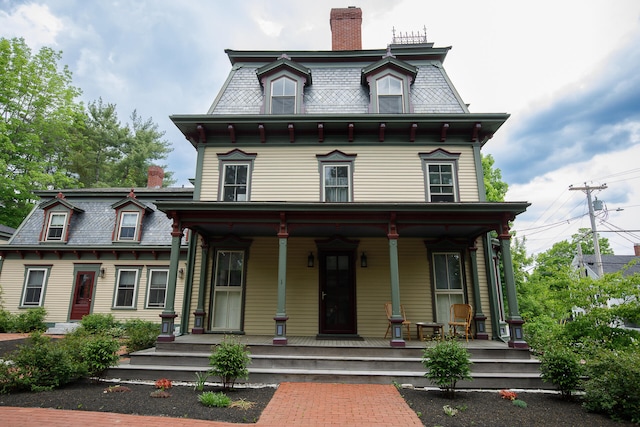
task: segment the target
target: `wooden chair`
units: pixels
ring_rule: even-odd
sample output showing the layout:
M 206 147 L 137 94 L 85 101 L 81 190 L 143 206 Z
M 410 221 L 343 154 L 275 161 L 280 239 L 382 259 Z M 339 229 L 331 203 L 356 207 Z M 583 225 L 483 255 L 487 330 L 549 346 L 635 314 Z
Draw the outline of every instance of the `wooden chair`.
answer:
M 450 308 L 450 316 L 449 327 L 451 335 L 455 336 L 457 327 L 463 327 L 466 340 L 468 343 L 468 338 L 471 333 L 472 309 L 471 305 L 467 304 L 452 304 Z
M 392 324 L 391 320 L 392 314 L 392 305 L 390 301 L 384 304 L 387 317 L 389 322 L 384 338 L 386 338 L 391 328 Z M 401 314 L 403 319 L 402 326 L 406 326 L 408 339 L 410 342 L 411 338 L 410 329 L 411 322 L 407 318 L 403 305 L 401 305 Z

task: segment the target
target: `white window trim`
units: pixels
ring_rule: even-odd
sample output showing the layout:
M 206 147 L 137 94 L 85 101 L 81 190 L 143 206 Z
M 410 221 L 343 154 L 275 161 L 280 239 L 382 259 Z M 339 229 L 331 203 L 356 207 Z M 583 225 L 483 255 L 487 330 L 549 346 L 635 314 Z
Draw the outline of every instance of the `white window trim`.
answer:
M 47 220 L 47 227 L 45 233 L 45 241 L 53 241 L 57 242 L 61 241 L 65 241 L 65 235 L 67 227 L 68 216 L 67 212 L 54 211 L 48 213 Z M 63 221 L 61 233 L 60 238 L 50 238 L 49 234 L 52 227 L 52 220 L 54 216 L 63 216 Z
M 426 178 L 427 182 L 427 193 L 428 201 L 433 202 L 432 198 L 435 196 L 440 195 L 452 196 L 453 199 L 452 202 L 457 202 L 458 200 L 457 194 L 458 194 L 456 182 L 455 178 L 457 174 L 456 168 L 454 162 L 427 162 L 426 164 L 427 174 Z M 452 184 L 434 184 L 430 182 L 429 166 L 437 166 L 450 166 L 452 175 Z M 431 194 L 431 186 L 437 186 L 442 187 L 449 186 L 453 187 L 451 193 L 437 193 Z
M 213 272 L 214 276 L 213 299 L 213 308 L 214 312 L 211 322 L 211 326 L 213 330 L 225 330 L 236 329 L 236 328 L 228 324 L 230 321 L 236 323 L 237 321 L 237 330 L 242 328 L 242 315 L 244 303 L 244 289 L 246 285 L 246 267 L 247 251 L 244 249 L 228 249 L 220 248 L 215 250 L 215 267 Z M 227 277 L 227 283 L 221 285 L 218 281 L 220 262 L 220 253 L 237 253 L 242 254 L 242 268 L 241 272 L 242 276 L 239 286 L 229 286 Z M 215 311 L 218 307 L 217 296 L 223 294 L 239 294 L 240 300 L 240 312 L 235 314 L 235 319 L 227 316 L 225 325 L 215 325 L 216 315 Z M 227 304 L 230 300 L 228 297 Z
M 148 275 L 147 294 L 145 303 L 145 307 L 150 309 L 165 308 L 168 285 L 169 275 L 169 269 L 165 268 L 150 268 L 148 271 Z M 166 274 L 166 281 L 164 285 L 164 292 L 165 290 L 164 299 L 162 305 L 150 305 L 149 301 L 150 299 L 152 288 L 151 289 L 153 275 L 161 272 Z
M 119 214 L 119 220 L 117 238 L 118 241 L 134 242 L 138 240 L 140 224 L 140 212 L 136 211 L 121 211 Z M 125 215 L 136 215 L 136 223 L 133 238 L 122 238 L 122 232 L 124 220 Z
M 23 289 L 21 301 L 21 307 L 42 307 L 43 305 L 44 298 L 48 276 L 49 268 L 43 267 L 28 267 L 25 276 L 25 280 L 23 285 Z M 37 271 L 42 271 L 43 273 L 42 283 L 40 285 L 40 294 L 39 301 L 35 304 L 31 303 L 27 304 L 25 300 L 26 300 L 27 293 L 29 280 L 31 273 Z
M 452 297 L 462 303 L 465 301 L 465 276 L 463 264 L 463 254 L 458 251 L 448 251 L 434 251 L 431 255 L 431 261 L 433 277 L 433 286 L 436 309 L 436 317 L 438 322 L 448 322 L 449 316 L 449 309 L 452 302 Z M 436 264 L 435 259 L 437 255 L 444 255 L 446 260 L 448 255 L 458 255 L 458 265 L 460 273 L 460 288 L 450 288 L 451 281 L 447 279 L 447 289 L 439 289 L 437 286 Z M 438 303 L 440 298 L 446 298 L 448 301 L 446 314 L 441 312 L 442 316 L 438 315 Z M 442 319 L 443 315 L 447 318 Z
M 318 161 L 319 183 L 320 199 L 322 202 L 333 203 L 341 203 L 339 202 L 327 202 L 326 198 L 325 177 L 325 167 L 338 166 L 348 166 L 348 201 L 343 203 L 352 202 L 354 199 L 354 175 L 356 154 L 346 154 L 338 150 L 335 150 L 325 155 L 315 155 Z
M 139 268 L 118 268 L 117 271 L 115 289 L 114 295 L 113 304 L 112 308 L 117 309 L 135 309 L 137 304 L 137 297 L 139 277 Z M 124 272 L 135 272 L 134 281 L 134 285 L 133 290 L 132 301 L 130 306 L 121 305 L 117 305 L 118 297 L 120 289 L 121 275 Z
M 428 153 L 419 153 L 419 157 L 421 158 L 424 178 L 425 192 L 425 197 L 427 202 L 432 202 L 432 198 L 430 188 L 429 169 L 429 165 L 451 165 L 453 182 L 453 202 L 460 202 L 459 185 L 459 173 L 458 162 L 460 155 L 459 153 L 451 153 L 442 149 L 438 149 Z M 441 203 L 439 202 L 433 202 L 434 203 Z
M 226 187 L 241 187 L 236 184 L 232 185 L 226 184 L 225 179 L 227 172 L 227 166 L 247 166 L 247 181 L 245 185 L 246 189 L 245 200 L 235 200 L 232 202 L 245 202 L 250 201 L 250 195 L 251 173 L 252 171 L 251 162 L 226 161 L 222 163 L 222 167 L 220 195 L 220 201 L 225 201 L 224 196 Z
M 390 113 L 388 112 L 382 114 L 401 114 L 405 113 L 405 83 L 403 79 L 396 76 L 389 74 L 387 74 L 377 79 L 376 80 L 376 109 L 380 114 L 380 98 L 387 96 L 400 96 L 401 111 L 399 112 Z M 384 95 L 380 93 L 380 83 L 386 79 L 392 79 L 400 82 L 400 92 L 395 94 L 384 94 Z
M 322 168 L 322 175 L 321 179 L 322 191 L 322 201 L 330 203 L 342 203 L 340 202 L 327 202 L 327 191 L 326 176 L 325 172 L 327 168 L 334 167 L 347 167 L 347 202 L 352 202 L 352 172 L 351 163 L 349 162 L 340 163 L 330 162 L 324 163 L 323 161 Z M 341 186 L 332 186 L 329 188 L 338 188 Z
M 298 89 L 299 85 L 297 80 L 292 78 L 287 75 L 282 75 L 270 81 L 270 90 L 269 114 L 295 114 L 298 110 L 298 99 Z M 274 95 L 273 90 L 274 84 L 281 80 L 286 79 L 294 84 L 294 92 L 292 96 L 286 96 L 288 98 L 293 98 L 294 104 L 292 113 L 273 113 L 273 99 L 280 97 L 286 97 L 283 95 Z
M 246 202 L 251 201 L 252 179 L 254 164 L 257 154 L 253 153 L 247 153 L 239 149 L 235 149 L 230 152 L 222 154 L 218 154 L 219 181 L 218 190 L 218 201 L 224 201 L 224 191 L 225 185 L 224 180 L 226 172 L 226 165 L 248 165 L 247 178 L 247 185 Z

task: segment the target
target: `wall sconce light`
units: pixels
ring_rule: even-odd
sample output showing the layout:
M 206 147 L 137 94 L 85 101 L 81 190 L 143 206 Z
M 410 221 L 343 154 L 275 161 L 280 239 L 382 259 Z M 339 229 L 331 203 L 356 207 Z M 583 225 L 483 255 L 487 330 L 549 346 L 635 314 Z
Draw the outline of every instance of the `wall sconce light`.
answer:
M 362 252 L 360 260 L 360 264 L 361 268 L 367 268 L 368 266 L 367 257 L 365 253 L 363 252 Z
M 106 274 L 106 270 L 103 266 L 101 269 L 100 267 L 100 277 L 103 278 L 104 278 Z
M 312 252 L 310 252 L 307 259 L 307 267 L 312 268 L 314 267 L 314 256 Z
M 179 278 L 182 279 L 183 279 L 185 274 L 185 270 L 184 268 L 180 268 L 178 271 Z

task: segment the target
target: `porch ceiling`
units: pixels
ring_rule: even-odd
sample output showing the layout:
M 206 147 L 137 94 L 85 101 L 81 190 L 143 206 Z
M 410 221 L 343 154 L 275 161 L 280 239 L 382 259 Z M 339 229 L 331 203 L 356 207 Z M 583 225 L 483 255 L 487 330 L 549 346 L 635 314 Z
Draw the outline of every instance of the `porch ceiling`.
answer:
M 353 237 L 385 237 L 391 233 L 403 237 L 471 239 L 493 230 L 500 232 L 505 230 L 511 220 L 524 211 L 529 204 L 525 202 L 493 203 L 412 203 L 408 204 L 328 203 L 279 203 L 169 202 L 158 201 L 156 206 L 185 228 L 192 228 L 206 235 L 221 236 L 232 234 L 239 236 L 274 236 L 284 232 L 290 237 L 329 237 L 337 235 Z

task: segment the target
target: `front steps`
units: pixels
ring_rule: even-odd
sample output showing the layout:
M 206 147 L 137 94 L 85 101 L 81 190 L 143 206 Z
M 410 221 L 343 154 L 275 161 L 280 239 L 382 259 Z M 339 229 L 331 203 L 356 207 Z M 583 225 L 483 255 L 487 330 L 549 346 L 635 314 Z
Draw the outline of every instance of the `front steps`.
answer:
M 315 346 L 290 344 L 285 346 L 275 346 L 268 344 L 250 344 L 251 361 L 247 383 L 256 384 L 272 384 L 284 382 L 312 382 L 402 384 L 410 384 L 416 387 L 434 386 L 424 377 L 425 369 L 421 362 L 424 343 L 405 348 L 390 348 L 387 341 L 385 346 L 352 346 L 319 344 Z M 106 377 L 124 380 L 154 380 L 166 378 L 176 381 L 194 382 L 196 372 L 208 371 L 212 343 L 176 342 L 157 343 L 157 347 L 132 353 L 129 361 L 108 370 Z M 504 344 L 495 344 L 494 348 L 478 348 L 471 342 L 468 347 L 471 354 L 473 380 L 458 382 L 457 388 L 510 389 L 549 389 L 551 385 L 541 382 L 538 360 L 531 358 L 527 350 L 508 349 Z M 483 346 L 488 347 L 492 343 L 482 342 Z M 209 381 L 218 381 L 212 376 Z
M 53 327 L 49 327 L 45 333 L 49 335 L 64 335 L 68 333 L 72 332 L 80 326 L 80 322 L 56 322 Z

